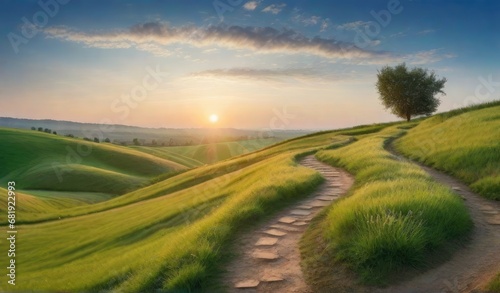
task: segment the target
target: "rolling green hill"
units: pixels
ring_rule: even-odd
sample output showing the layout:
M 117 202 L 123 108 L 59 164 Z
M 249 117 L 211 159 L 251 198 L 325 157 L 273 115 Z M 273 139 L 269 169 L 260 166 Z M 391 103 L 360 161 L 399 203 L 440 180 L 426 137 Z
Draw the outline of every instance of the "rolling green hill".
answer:
M 428 119 L 409 131 L 407 135 L 403 136 L 396 145 L 398 150 L 412 158 L 454 175 L 470 185 L 473 190 L 488 198 L 500 200 L 500 101 L 469 108 L 461 109 L 438 115 Z
M 43 190 L 77 192 L 92 192 L 118 195 L 137 188 L 151 179 L 161 174 L 186 169 L 183 165 L 130 149 L 109 144 L 98 144 L 39 132 L 0 128 L 0 166 L 0 183 L 14 180 L 18 189 L 29 190 Z
M 242 230 L 255 228 L 256 224 L 307 195 L 323 181 L 319 173 L 298 164 L 297 159 L 307 154 L 317 153 L 317 157 L 328 163 L 343 167 L 356 176 L 356 183 L 348 196 L 332 205 L 315 220 L 316 225 L 304 237 L 314 236 L 314 242 L 319 237 L 328 244 L 328 251 L 334 256 L 329 265 L 340 264 L 364 283 L 377 284 L 390 282 L 404 269 L 417 267 L 423 269 L 431 262 L 432 251 L 453 250 L 452 242 L 466 239 L 471 227 L 470 218 L 462 202 L 451 190 L 436 182 L 414 164 L 397 160 L 383 147 L 386 142 L 408 132 L 397 144 L 397 148 L 408 155 L 417 157 L 405 143 L 438 124 L 450 129 L 454 124 L 444 124 L 451 119 L 468 119 L 461 131 L 472 134 L 487 130 L 488 139 L 473 139 L 478 143 L 464 144 L 470 151 L 459 152 L 463 157 L 480 147 L 485 158 L 496 160 L 490 143 L 498 136 L 498 105 L 489 105 L 482 109 L 477 108 L 452 115 L 442 114 L 416 122 L 379 124 L 319 133 L 289 140 L 259 150 L 207 165 L 202 160 L 238 154 L 243 149 L 236 145 L 215 146 L 214 151 L 202 148 L 142 148 L 132 149 L 103 144 L 87 143 L 51 135 L 14 130 L 0 129 L 2 154 L 1 197 L 6 198 L 5 181 L 15 179 L 24 190 L 31 184 L 41 189 L 46 182 L 62 186 L 66 184 L 43 179 L 51 177 L 51 162 L 65 163 L 66 147 L 92 146 L 92 154 L 74 163 L 76 176 L 68 176 L 67 190 L 56 193 L 38 190 L 30 193 L 18 192 L 18 201 L 27 203 L 18 212 L 20 240 L 17 244 L 16 264 L 22 277 L 14 289 L 18 291 L 99 291 L 148 292 L 159 290 L 170 292 L 216 291 L 218 278 L 227 258 L 232 256 L 232 241 Z M 113 185 L 125 181 L 132 187 L 150 180 L 162 173 L 182 170 L 184 163 L 195 168 L 176 173 L 156 183 L 125 193 L 118 197 L 106 198 L 111 192 L 125 187 Z M 465 163 L 460 167 L 480 173 L 468 183 L 474 184 L 495 175 L 495 168 Z M 319 262 L 318 252 L 302 247 L 306 262 Z M 448 135 L 451 142 L 458 132 L 444 131 L 435 138 L 437 144 Z M 0 279 L 0 291 L 10 291 L 5 274 Z M 488 179 L 485 186 L 495 188 L 495 180 Z M 7 254 L 0 254 L 0 263 L 7 263 Z M 7 242 L 1 241 L 0 250 L 7 251 Z
M 268 139 L 245 140 L 241 141 L 227 142 L 189 146 L 163 147 L 145 147 L 143 146 L 131 147 L 137 150 L 163 158 L 168 160 L 173 161 L 188 167 L 194 167 L 217 162 L 258 150 L 278 142 L 282 140 L 274 138 L 266 138 Z

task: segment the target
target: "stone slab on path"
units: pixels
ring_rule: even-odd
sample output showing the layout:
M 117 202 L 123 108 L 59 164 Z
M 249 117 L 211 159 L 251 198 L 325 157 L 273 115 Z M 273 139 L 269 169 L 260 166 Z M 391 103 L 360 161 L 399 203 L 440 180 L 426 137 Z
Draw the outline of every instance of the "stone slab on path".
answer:
M 305 216 L 310 215 L 311 213 L 310 211 L 302 210 L 293 210 L 290 212 L 292 215 Z
M 272 246 L 276 244 L 278 240 L 278 238 L 268 237 L 262 237 L 254 244 L 257 246 Z
M 330 205 L 331 203 L 327 201 L 317 200 L 316 200 L 309 204 L 314 207 L 324 207 Z
M 290 224 L 296 221 L 297 221 L 297 219 L 293 217 L 283 217 L 279 219 L 278 222 L 288 224 Z
M 263 282 L 269 283 L 274 282 L 279 282 L 284 281 L 284 279 L 282 275 L 278 274 L 274 274 L 264 273 L 265 274 L 261 277 L 260 281 Z
M 264 233 L 272 236 L 277 236 L 279 237 L 284 236 L 288 233 L 281 231 L 280 231 L 276 229 L 272 229 L 264 231 Z
M 298 226 L 302 226 L 307 225 L 307 222 L 302 221 L 298 221 L 294 223 L 291 225 Z
M 252 252 L 252 257 L 257 259 L 268 260 L 275 260 L 279 258 L 279 254 L 273 251 L 256 250 Z
M 289 232 L 300 232 L 300 230 L 296 228 L 283 225 L 277 224 L 276 225 L 272 225 L 269 227 L 282 230 Z
M 260 283 L 260 281 L 251 279 L 247 279 L 249 280 L 244 280 L 236 283 L 235 286 L 235 288 L 240 289 L 244 289 L 257 288 Z
M 309 210 L 313 208 L 312 206 L 308 205 L 300 205 L 296 207 L 299 209 Z
M 314 199 L 316 199 L 324 201 L 332 201 L 338 198 L 339 197 L 334 196 L 330 196 L 322 195 L 323 196 L 318 196 Z

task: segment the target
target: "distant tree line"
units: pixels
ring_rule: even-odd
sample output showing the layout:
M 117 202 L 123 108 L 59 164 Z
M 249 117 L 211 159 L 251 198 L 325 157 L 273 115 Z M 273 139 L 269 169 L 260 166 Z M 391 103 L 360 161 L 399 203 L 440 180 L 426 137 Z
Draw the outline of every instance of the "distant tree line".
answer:
M 36 131 L 43 132 L 51 134 L 57 135 L 57 132 L 52 130 L 48 128 L 38 127 L 38 128 L 33 126 L 32 128 L 31 126 L 31 130 Z M 98 143 L 100 143 L 100 139 L 96 137 L 92 138 L 94 139 L 87 138 L 89 137 L 84 137 L 83 140 L 88 141 L 92 141 Z M 111 143 L 111 141 L 109 138 L 105 138 L 102 142 Z M 75 138 L 79 138 L 77 137 L 76 137 L 72 134 L 67 134 L 66 137 Z
M 32 128 L 31 126 L 31 130 L 36 131 L 44 132 L 46 133 L 53 134 L 57 135 L 57 132 L 55 131 L 50 130 L 52 129 L 40 127 L 37 128 L 33 126 Z

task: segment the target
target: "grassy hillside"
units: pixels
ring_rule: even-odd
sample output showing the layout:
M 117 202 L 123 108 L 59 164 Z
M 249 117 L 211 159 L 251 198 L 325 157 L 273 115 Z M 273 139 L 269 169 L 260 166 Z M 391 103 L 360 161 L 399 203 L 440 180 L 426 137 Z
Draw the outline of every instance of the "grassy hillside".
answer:
M 23 281 L 16 286 L 15 290 L 81 291 L 116 290 L 130 292 L 145 292 L 163 288 L 172 291 L 200 289 L 212 284 L 211 282 L 230 246 L 230 241 L 240 230 L 279 209 L 296 199 L 304 196 L 321 181 L 320 175 L 313 170 L 296 165 L 294 159 L 298 154 L 319 148 L 345 143 L 349 138 L 332 133 L 326 133 L 300 140 L 296 140 L 217 164 L 198 168 L 121 197 L 95 205 L 114 204 L 115 200 L 130 200 L 126 205 L 109 206 L 101 212 L 42 223 L 22 225 L 18 228 L 24 239 L 18 247 L 21 252 L 16 260 L 22 270 Z M 175 186 L 180 182 L 189 182 L 180 189 Z M 1 282 L 0 289 L 4 289 L 6 282 Z M 201 178 L 193 185 L 190 180 Z M 0 261 L 5 261 L 5 255 L 0 255 Z M 212 173 L 214 177 L 203 177 Z
M 500 200 L 500 101 L 471 108 L 462 109 L 438 115 L 426 120 L 414 128 L 408 131 L 407 135 L 398 140 L 396 144 L 397 149 L 405 155 L 441 170 L 445 171 L 468 183 L 473 190 L 488 198 Z
M 281 140 L 274 138 L 270 138 L 266 139 L 246 140 L 241 141 L 227 142 L 189 146 L 163 147 L 143 147 L 145 146 L 131 147 L 137 150 L 163 158 L 180 164 L 189 167 L 195 167 L 207 164 L 218 162 L 229 158 L 248 153 L 258 150 L 273 144 Z
M 469 184 L 472 189 L 486 198 L 500 200 L 500 101 L 499 101 L 456 110 L 437 115 L 423 122 L 397 141 L 396 146 L 399 151 L 412 158 L 447 172 Z M 491 292 L 500 292 L 500 272 L 491 282 L 488 288 Z
M 355 272 L 361 282 L 371 284 L 382 284 L 391 280 L 395 273 L 408 268 L 423 267 L 429 264 L 431 257 L 436 250 L 448 248 L 447 244 L 458 239 L 464 239 L 471 227 L 471 221 L 463 203 L 446 187 L 439 184 L 416 165 L 396 160 L 384 149 L 384 143 L 388 138 L 396 136 L 401 130 L 394 126 L 379 133 L 367 135 L 355 143 L 339 149 L 320 151 L 316 156 L 321 160 L 333 165 L 341 166 L 356 176 L 356 184 L 349 197 L 338 201 L 331 206 L 320 225 L 323 230 L 321 234 L 331 255 L 335 264 L 330 265 L 349 268 Z M 310 258 L 315 258 L 314 247 L 303 247 L 306 258 L 305 263 L 310 263 Z M 309 276 L 313 269 L 309 266 Z
M 136 188 L 158 175 L 168 172 L 185 169 L 185 167 L 177 163 L 125 148 L 107 144 L 98 144 L 39 132 L 0 128 L 0 166 L 0 184 L 12 180 L 16 181 L 16 185 L 19 189 L 28 190 L 44 190 L 82 192 L 93 192 L 117 195 Z
M 231 242 L 238 234 L 291 203 L 305 196 L 323 180 L 318 173 L 295 162 L 303 154 L 317 152 L 317 158 L 334 165 L 341 166 L 356 175 L 356 183 L 349 196 L 335 203 L 316 220 L 314 227 L 314 245 L 319 238 L 327 245 L 330 258 L 322 258 L 315 246 L 301 247 L 305 257 L 306 273 L 318 275 L 313 266 L 325 261 L 331 274 L 333 267 L 343 269 L 335 272 L 337 278 L 352 279 L 352 272 L 364 283 L 379 284 L 391 281 L 403 271 L 431 266 L 436 253 L 451 254 L 454 242 L 464 239 L 471 227 L 471 222 L 462 201 L 447 188 L 437 183 L 414 164 L 397 160 L 384 149 L 384 142 L 408 130 L 407 140 L 436 117 L 420 122 L 370 125 L 309 135 L 284 142 L 209 165 L 201 161 L 210 157 L 218 159 L 228 155 L 233 156 L 251 147 L 227 144 L 213 147 L 213 152 L 205 148 L 144 148 L 132 149 L 92 143 L 92 155 L 75 164 L 75 177 L 68 176 L 68 181 L 78 185 L 84 175 L 98 189 L 116 189 L 112 183 L 141 179 L 145 182 L 160 174 L 157 170 L 165 167 L 162 173 L 180 169 L 181 164 L 199 166 L 193 169 L 159 176 L 156 183 L 110 199 L 108 193 L 71 191 L 49 192 L 36 190 L 29 194 L 18 193 L 18 200 L 27 203 L 18 209 L 19 231 L 23 241 L 19 241 L 16 262 L 22 279 L 14 289 L 21 291 L 93 291 L 110 290 L 128 292 L 148 292 L 158 290 L 170 292 L 196 292 L 202 289 L 217 291 L 217 277 L 232 249 Z M 0 157 L 10 166 L 5 170 L 18 170 L 1 176 L 5 180 L 15 177 L 18 185 L 27 178 L 40 186 L 46 180 L 35 181 L 46 174 L 49 162 L 64 162 L 65 158 L 54 156 L 76 141 L 46 134 L 28 135 L 33 133 L 0 129 L 1 134 L 6 133 L 16 144 L 0 142 L 0 149 L 6 149 L 9 156 Z M 483 109 L 473 112 L 468 125 L 475 125 L 475 120 L 496 121 L 496 116 Z M 39 152 L 33 155 L 22 142 L 27 140 L 37 145 Z M 0 280 L 0 291 L 11 290 L 4 275 Z M 106 178 L 121 177 L 108 180 L 103 187 L 93 175 Z M 0 254 L 0 262 L 7 263 L 6 254 Z M 7 242 L 1 241 L 0 249 L 7 250 Z M 494 134 L 496 129 L 478 128 Z M 6 189 L 0 189 L 1 196 L 5 199 Z M 198 152 L 200 160 L 191 158 Z M 457 117 L 449 115 L 443 121 Z

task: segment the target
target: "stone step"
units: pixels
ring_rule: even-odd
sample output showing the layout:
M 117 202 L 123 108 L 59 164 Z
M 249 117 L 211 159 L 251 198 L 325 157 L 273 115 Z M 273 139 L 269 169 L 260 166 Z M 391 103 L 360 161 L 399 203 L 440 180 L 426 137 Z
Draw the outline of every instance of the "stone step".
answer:
M 298 226 L 304 226 L 308 224 L 307 222 L 302 221 L 299 221 L 295 222 L 291 225 Z
M 257 288 L 260 283 L 260 281 L 251 279 L 246 279 L 248 280 L 245 280 L 238 282 L 235 284 L 235 288 L 240 289 L 244 289 Z
M 269 230 L 264 231 L 264 233 L 272 236 L 276 236 L 279 237 L 284 236 L 288 233 L 274 229 L 271 229 Z
M 290 224 L 296 221 L 297 221 L 297 219 L 293 217 L 283 217 L 279 219 L 278 222 L 288 224 Z
M 284 281 L 284 277 L 280 274 L 269 274 L 266 273 L 261 277 L 260 281 L 263 282 L 269 283 L 274 282 L 279 282 Z
M 268 237 L 261 237 L 255 244 L 255 246 L 272 246 L 276 244 L 278 240 L 278 238 Z
M 322 196 L 318 196 L 314 198 L 320 200 L 325 201 L 332 201 L 336 199 L 338 199 L 338 197 L 334 196 L 320 195 Z
M 273 251 L 256 250 L 252 252 L 252 257 L 257 259 L 268 260 L 275 260 L 279 258 L 279 254 L 277 252 Z
M 308 205 L 301 205 L 296 207 L 299 209 L 309 210 L 312 209 L 312 206 Z
M 305 216 L 310 215 L 311 213 L 310 211 L 302 210 L 293 210 L 290 212 L 292 215 Z
M 282 230 L 289 232 L 298 232 L 302 231 L 296 228 L 283 225 L 277 224 L 276 225 L 272 225 L 269 227 Z
M 317 200 L 313 201 L 315 202 L 310 203 L 312 206 L 317 207 L 324 207 L 330 205 L 331 203 L 327 201 Z

